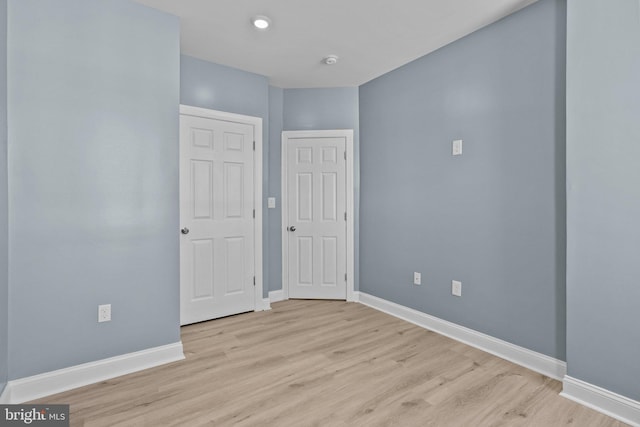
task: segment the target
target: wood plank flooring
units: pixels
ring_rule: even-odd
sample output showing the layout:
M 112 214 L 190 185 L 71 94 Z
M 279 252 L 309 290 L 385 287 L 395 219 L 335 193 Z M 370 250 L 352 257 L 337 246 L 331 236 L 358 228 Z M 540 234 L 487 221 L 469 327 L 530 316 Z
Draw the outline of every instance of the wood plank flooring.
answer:
M 336 301 L 314 301 L 292 300 L 274 304 L 271 311 L 245 314 L 184 327 L 182 331 L 186 360 L 124 376 L 42 399 L 38 403 L 70 403 L 72 426 L 277 426 L 417 426 L 537 426 L 616 427 L 624 424 L 559 396 L 561 383 L 496 357 L 359 304 Z

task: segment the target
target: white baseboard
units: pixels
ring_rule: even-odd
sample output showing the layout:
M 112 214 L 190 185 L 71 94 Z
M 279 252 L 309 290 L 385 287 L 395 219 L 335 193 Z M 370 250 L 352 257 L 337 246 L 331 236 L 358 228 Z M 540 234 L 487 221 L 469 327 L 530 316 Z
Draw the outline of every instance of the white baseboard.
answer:
M 261 304 L 261 309 L 258 311 L 266 311 L 271 310 L 270 299 L 268 298 L 263 298 Z
M 284 300 L 284 293 L 282 289 L 278 290 L 269 292 L 269 299 L 271 303 L 279 302 Z
M 357 297 L 360 303 L 440 334 L 451 338 L 507 360 L 557 380 L 562 380 L 566 373 L 566 363 L 562 361 L 545 355 L 510 343 L 476 331 L 456 324 L 398 304 L 358 291 Z
M 0 395 L 0 404 L 10 404 L 11 402 L 11 395 L 10 388 L 8 384 L 6 384 L 4 389 Z
M 640 427 L 640 402 L 628 398 L 578 379 L 566 375 L 563 379 L 563 389 L 560 395 L 566 398 L 576 402 L 607 415 L 635 427 Z
M 0 403 L 11 404 L 18 404 L 37 399 L 87 385 L 168 363 L 184 359 L 183 348 L 181 341 L 176 343 L 91 362 L 16 380 L 9 381 L 0 399 Z

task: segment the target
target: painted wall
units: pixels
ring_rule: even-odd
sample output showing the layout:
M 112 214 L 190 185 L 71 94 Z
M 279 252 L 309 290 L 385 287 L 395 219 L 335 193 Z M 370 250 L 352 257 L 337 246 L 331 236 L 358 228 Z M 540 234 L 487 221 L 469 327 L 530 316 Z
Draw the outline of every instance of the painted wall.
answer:
M 317 130 L 354 129 L 354 207 L 355 221 L 354 225 L 355 239 L 355 273 L 354 282 L 357 291 L 359 284 L 359 202 L 360 198 L 359 159 L 360 151 L 359 147 L 360 133 L 359 108 L 359 92 L 357 87 L 345 87 L 341 88 L 285 89 L 284 88 L 283 105 L 283 130 Z M 273 183 L 271 192 L 281 200 L 281 181 L 279 177 L 277 186 Z M 272 166 L 280 175 L 281 166 L 280 151 Z M 280 279 L 282 273 L 280 251 L 279 256 L 278 272 Z M 282 288 L 280 280 L 278 289 Z M 281 246 L 277 247 L 281 251 Z
M 360 290 L 559 359 L 565 359 L 565 198 L 564 139 L 565 125 L 564 84 L 566 9 L 564 1 L 542 0 L 517 13 L 360 87 L 361 175 Z M 463 156 L 451 156 L 452 140 L 464 139 Z M 451 296 L 451 280 L 462 281 L 462 297 Z M 422 286 L 412 285 L 413 272 L 422 272 Z
M 640 111 L 640 2 L 633 0 L 602 2 L 595 0 L 570 0 L 568 4 L 567 53 L 567 289 L 567 347 L 568 375 L 640 401 L 640 344 L 640 312 L 637 307 L 640 296 L 640 228 L 637 223 L 640 216 L 640 130 L 638 123 Z
M 179 341 L 178 182 L 179 23 L 176 18 L 126 0 L 9 0 L 9 44 L 8 48 L 10 291 L 9 336 L 10 380 Z M 112 322 L 97 324 L 97 305 L 112 303 Z
M 265 253 L 265 260 L 269 267 L 269 291 L 282 289 L 282 232 L 281 185 L 281 140 L 284 118 L 284 90 L 280 88 L 269 86 L 269 146 L 268 161 L 270 166 L 269 171 L 269 190 L 265 197 L 276 197 L 276 208 L 268 210 L 269 214 L 268 228 L 269 232 L 269 244 L 268 249 Z
M 181 55 L 180 100 L 182 104 L 234 113 L 260 117 L 266 122 L 268 118 L 268 93 L 269 87 L 267 77 L 184 55 Z
M 8 211 L 7 156 L 7 77 L 6 73 L 7 45 L 7 0 L 0 0 L 0 395 L 4 389 L 8 376 Z
M 188 56 L 180 55 L 180 104 L 258 117 L 263 118 L 263 253 L 267 254 L 269 250 L 270 234 L 269 236 L 270 213 L 267 209 L 266 198 L 269 188 L 269 118 L 269 87 L 267 77 Z M 267 297 L 269 289 L 269 262 L 264 262 L 263 267 L 263 296 Z

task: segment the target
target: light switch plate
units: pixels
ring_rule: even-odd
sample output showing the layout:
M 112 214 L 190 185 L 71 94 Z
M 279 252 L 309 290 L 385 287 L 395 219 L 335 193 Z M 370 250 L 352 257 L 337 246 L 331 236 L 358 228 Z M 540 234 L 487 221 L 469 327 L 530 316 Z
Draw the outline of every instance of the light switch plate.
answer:
M 271 209 L 276 208 L 276 198 L 274 197 L 269 197 L 268 200 L 268 208 Z

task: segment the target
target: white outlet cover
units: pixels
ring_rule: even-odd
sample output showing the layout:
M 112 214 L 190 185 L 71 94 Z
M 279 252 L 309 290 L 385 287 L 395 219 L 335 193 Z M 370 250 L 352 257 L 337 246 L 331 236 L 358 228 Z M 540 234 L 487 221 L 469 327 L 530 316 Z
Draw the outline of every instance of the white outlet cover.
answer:
M 452 143 L 452 155 L 455 156 L 462 155 L 462 146 L 463 140 L 459 139 L 461 140 L 454 140 Z
M 421 285 L 421 273 L 415 272 L 414 273 L 414 282 L 412 282 L 416 285 Z
M 268 208 L 271 209 L 276 208 L 276 198 L 274 197 L 269 197 L 268 200 Z
M 98 323 L 111 321 L 111 306 L 110 304 L 107 304 L 103 305 L 99 305 L 98 308 Z
M 461 289 L 462 283 L 459 281 L 452 280 L 451 285 L 452 283 L 452 295 L 460 297 L 461 295 Z

